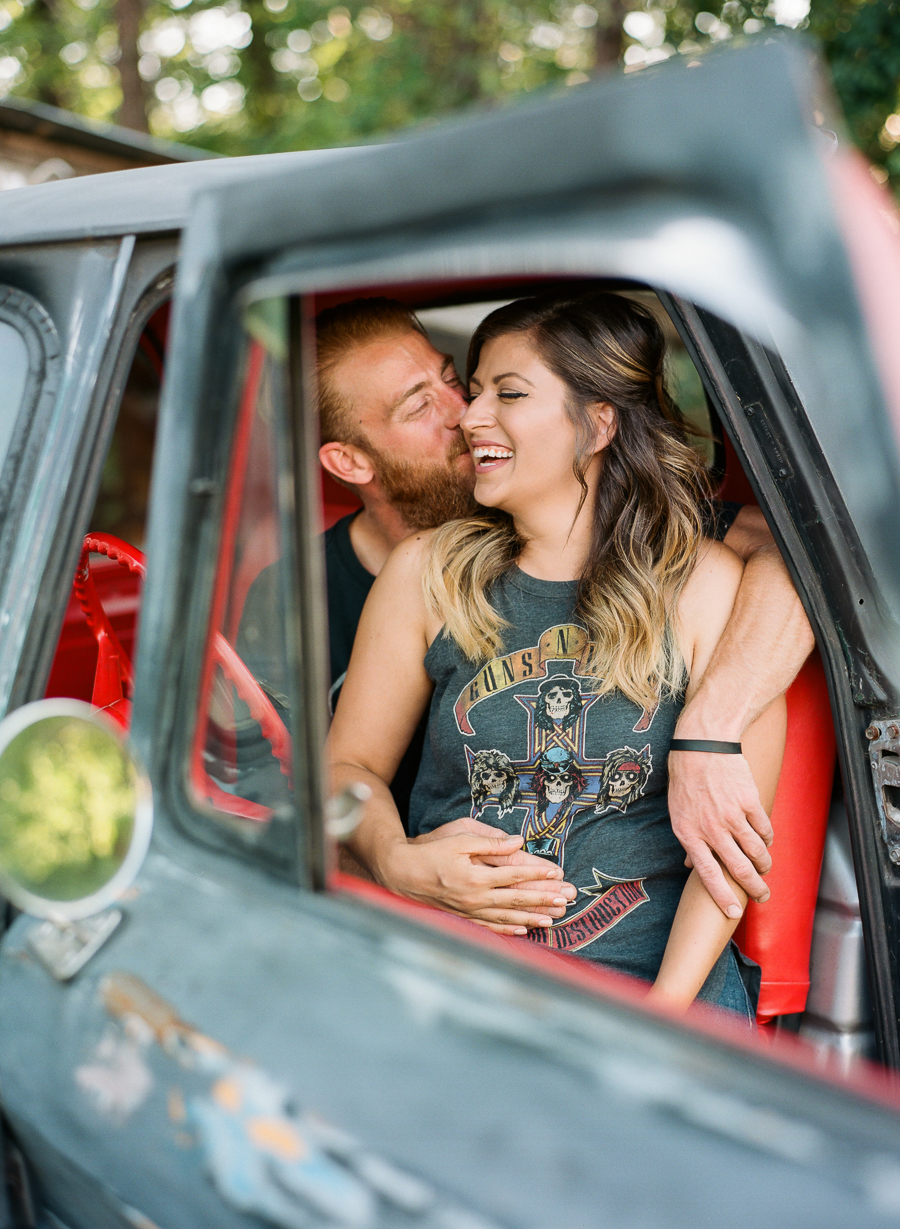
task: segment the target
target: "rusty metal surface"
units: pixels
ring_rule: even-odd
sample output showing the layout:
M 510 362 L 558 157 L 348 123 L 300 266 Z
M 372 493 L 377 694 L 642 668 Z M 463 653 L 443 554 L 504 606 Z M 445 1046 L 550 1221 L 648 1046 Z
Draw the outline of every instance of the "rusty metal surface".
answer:
M 887 847 L 891 863 L 900 863 L 900 719 L 895 718 L 873 722 L 867 729 L 868 751 L 876 802 L 881 825 L 881 835 Z

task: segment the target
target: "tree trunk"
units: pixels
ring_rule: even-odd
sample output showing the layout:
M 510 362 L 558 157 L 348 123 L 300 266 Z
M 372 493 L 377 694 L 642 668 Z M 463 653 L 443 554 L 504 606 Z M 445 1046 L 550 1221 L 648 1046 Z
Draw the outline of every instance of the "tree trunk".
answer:
M 122 93 L 122 103 L 117 116 L 118 122 L 125 127 L 144 132 L 148 132 L 144 83 L 138 71 L 139 50 L 137 46 L 143 12 L 143 0 L 116 0 L 115 9 L 118 26 L 120 53 L 118 68 Z
M 66 41 L 62 32 L 63 26 L 56 8 L 55 0 L 35 0 L 32 11 L 39 23 L 38 28 L 42 54 L 39 63 L 38 71 L 35 76 L 37 101 L 66 110 L 67 102 L 57 85 L 55 69 L 59 67 L 58 53 Z
M 596 28 L 595 41 L 595 71 L 601 72 L 618 64 L 622 54 L 622 24 L 625 14 L 624 0 L 609 0 L 606 12 L 602 12 Z

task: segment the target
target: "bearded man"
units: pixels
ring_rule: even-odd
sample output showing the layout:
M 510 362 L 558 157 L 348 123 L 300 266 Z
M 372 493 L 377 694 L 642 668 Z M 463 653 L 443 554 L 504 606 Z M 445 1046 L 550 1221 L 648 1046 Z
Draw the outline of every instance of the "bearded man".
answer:
M 394 547 L 413 531 L 433 528 L 474 511 L 474 468 L 458 424 L 467 404 L 452 358 L 437 352 L 414 316 L 401 305 L 385 298 L 370 298 L 325 309 L 316 319 L 322 468 L 361 498 L 362 510 L 340 519 L 324 536 L 327 585 L 331 674 L 330 709 L 334 711 L 347 668 L 363 606 L 375 579 Z M 422 721 L 390 787 L 405 827 L 423 742 L 426 719 Z
M 363 510 L 338 522 L 325 536 L 333 702 L 339 694 L 364 600 L 393 547 L 413 532 L 437 526 L 472 510 L 473 467 L 458 424 L 466 407 L 465 392 L 449 356 L 438 353 L 412 313 L 394 300 L 360 299 L 323 311 L 317 321 L 317 358 L 322 435 L 321 464 L 338 482 L 358 493 Z M 702 682 L 679 718 L 676 734 L 682 738 L 739 741 L 744 730 L 788 687 L 814 645 L 811 630 L 760 509 L 711 506 L 706 533 L 726 542 L 746 563 L 733 614 Z M 521 838 L 505 836 L 476 820 L 462 818 L 412 842 L 402 879 L 383 886 L 489 925 L 536 926 L 562 916 L 575 891 L 548 862 L 520 850 Z M 767 848 L 773 833 L 747 765 L 742 756 L 678 751 L 669 756 L 669 807 L 674 831 L 713 898 L 727 916 L 740 916 L 741 907 L 721 872 L 721 862 L 754 900 L 762 902 L 770 895 L 762 877 L 772 866 Z M 398 836 L 364 817 L 350 844 L 362 865 L 375 865 L 378 843 Z M 391 788 L 404 816 L 421 744 L 414 741 Z

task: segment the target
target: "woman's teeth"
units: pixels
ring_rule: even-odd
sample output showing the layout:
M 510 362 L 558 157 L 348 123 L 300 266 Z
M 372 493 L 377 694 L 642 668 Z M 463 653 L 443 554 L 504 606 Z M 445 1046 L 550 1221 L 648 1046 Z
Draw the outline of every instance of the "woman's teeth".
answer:
M 472 449 L 477 469 L 481 471 L 493 468 L 513 457 L 513 450 L 494 446 L 477 446 Z

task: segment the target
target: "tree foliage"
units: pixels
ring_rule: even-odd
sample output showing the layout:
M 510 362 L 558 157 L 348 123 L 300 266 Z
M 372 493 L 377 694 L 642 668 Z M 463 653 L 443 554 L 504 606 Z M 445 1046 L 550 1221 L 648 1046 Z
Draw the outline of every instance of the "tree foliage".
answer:
M 338 5 L 311 0 L 0 0 L 0 92 L 38 99 L 90 116 L 114 120 L 223 152 L 240 153 L 309 148 L 356 142 L 480 103 L 500 103 L 542 85 L 567 89 L 587 80 L 594 71 L 620 60 L 628 72 L 676 55 L 695 55 L 719 41 L 757 36 L 773 24 L 807 27 L 822 41 L 853 135 L 868 155 L 900 180 L 900 116 L 897 112 L 900 65 L 899 0 L 815 0 L 807 17 L 808 0 L 728 0 L 705 9 L 701 0 L 403 0 Z
M 816 0 L 810 15 L 810 30 L 823 44 L 830 66 L 836 91 L 854 140 L 875 165 L 890 176 L 895 191 L 900 191 L 900 32 L 900 2 L 892 0 Z

